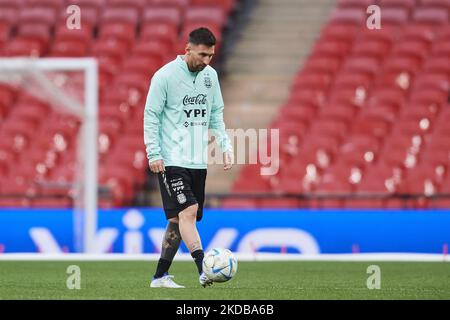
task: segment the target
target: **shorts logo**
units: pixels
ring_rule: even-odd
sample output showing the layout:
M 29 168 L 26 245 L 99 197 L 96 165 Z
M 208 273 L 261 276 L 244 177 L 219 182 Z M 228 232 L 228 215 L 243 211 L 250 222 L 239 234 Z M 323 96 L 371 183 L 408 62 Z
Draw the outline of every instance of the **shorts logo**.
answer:
M 181 193 L 177 195 L 177 200 L 180 204 L 184 204 L 186 201 L 187 200 L 185 195 L 182 193 Z
M 205 87 L 209 89 L 210 88 L 212 87 L 212 83 L 210 78 L 209 76 L 205 76 L 204 79 L 204 83 Z
M 170 197 L 171 195 L 171 194 L 169 186 L 167 182 L 166 174 L 163 172 L 161 173 L 163 180 L 163 184 L 164 184 L 169 195 Z
M 180 180 L 180 181 L 172 183 L 171 184 L 172 187 L 182 186 L 183 185 L 183 181 Z

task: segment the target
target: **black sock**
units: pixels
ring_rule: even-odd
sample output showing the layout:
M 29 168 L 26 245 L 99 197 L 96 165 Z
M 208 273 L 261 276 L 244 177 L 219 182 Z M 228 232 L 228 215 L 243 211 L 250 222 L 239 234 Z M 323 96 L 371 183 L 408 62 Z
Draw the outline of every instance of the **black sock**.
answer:
M 154 278 L 161 278 L 169 269 L 172 262 L 172 261 L 161 259 L 159 259 L 156 272 L 154 276 Z
M 203 273 L 202 272 L 202 264 L 204 256 L 204 250 L 203 252 L 202 248 L 191 253 L 191 255 L 193 258 L 195 262 L 198 269 L 199 274 Z

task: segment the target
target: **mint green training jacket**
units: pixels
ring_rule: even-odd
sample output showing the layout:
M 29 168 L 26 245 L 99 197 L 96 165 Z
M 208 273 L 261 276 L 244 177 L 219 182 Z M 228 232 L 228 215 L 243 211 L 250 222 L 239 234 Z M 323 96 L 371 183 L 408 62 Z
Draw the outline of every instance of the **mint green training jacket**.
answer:
M 224 104 L 216 71 L 209 65 L 199 72 L 190 72 L 183 56 L 177 56 L 177 58 L 164 66 L 155 73 L 151 81 L 144 112 L 144 141 L 149 161 L 164 160 L 165 166 L 177 166 L 195 169 L 207 169 L 208 157 L 208 128 L 212 129 L 218 145 L 223 152 L 232 150 L 230 139 L 226 133 L 223 118 Z

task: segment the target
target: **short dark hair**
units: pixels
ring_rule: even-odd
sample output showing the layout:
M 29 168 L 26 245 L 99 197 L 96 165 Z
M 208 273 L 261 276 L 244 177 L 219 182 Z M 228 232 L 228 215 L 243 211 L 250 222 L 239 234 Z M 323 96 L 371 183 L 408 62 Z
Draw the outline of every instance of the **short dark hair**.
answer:
M 189 42 L 195 45 L 205 45 L 209 47 L 214 46 L 216 43 L 216 39 L 214 35 L 209 29 L 204 27 L 200 27 L 190 32 L 189 37 Z

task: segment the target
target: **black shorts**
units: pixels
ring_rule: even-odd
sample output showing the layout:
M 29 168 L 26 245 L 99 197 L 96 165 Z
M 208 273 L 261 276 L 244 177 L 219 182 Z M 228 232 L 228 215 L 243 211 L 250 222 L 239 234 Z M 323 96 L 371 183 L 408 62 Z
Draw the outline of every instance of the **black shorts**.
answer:
M 158 173 L 158 180 L 165 214 L 167 219 L 178 217 L 179 212 L 194 204 L 198 204 L 197 221 L 201 221 L 203 214 L 203 209 L 205 194 L 205 185 L 207 170 L 205 169 L 194 169 L 172 166 L 167 166 L 164 173 Z

